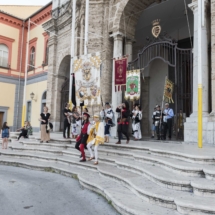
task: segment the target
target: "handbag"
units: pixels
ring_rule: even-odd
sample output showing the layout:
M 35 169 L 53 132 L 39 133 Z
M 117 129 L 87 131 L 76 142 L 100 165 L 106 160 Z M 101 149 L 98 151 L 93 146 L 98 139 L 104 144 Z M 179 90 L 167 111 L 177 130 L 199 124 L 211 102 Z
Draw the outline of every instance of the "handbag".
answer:
M 50 121 L 49 123 L 49 126 L 52 131 L 53 129 L 53 125 Z

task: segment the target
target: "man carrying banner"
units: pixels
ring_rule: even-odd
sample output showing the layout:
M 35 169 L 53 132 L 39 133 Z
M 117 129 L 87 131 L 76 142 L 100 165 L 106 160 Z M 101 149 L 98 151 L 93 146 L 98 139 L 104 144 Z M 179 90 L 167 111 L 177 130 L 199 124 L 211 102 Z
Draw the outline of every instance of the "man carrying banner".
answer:
M 169 108 L 169 103 L 166 103 L 165 106 L 165 108 L 163 112 L 164 117 L 163 117 L 164 133 L 163 139 L 166 140 L 166 139 L 167 129 L 169 134 L 168 136 L 170 141 L 171 140 L 172 134 L 172 123 L 174 115 L 173 109 Z

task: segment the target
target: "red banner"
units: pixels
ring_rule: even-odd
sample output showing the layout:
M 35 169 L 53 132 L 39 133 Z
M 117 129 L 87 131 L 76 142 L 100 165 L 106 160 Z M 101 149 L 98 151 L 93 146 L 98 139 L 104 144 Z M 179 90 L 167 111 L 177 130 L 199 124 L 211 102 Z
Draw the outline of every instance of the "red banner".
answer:
M 127 58 L 123 58 L 119 60 L 115 60 L 115 91 L 120 91 L 123 87 L 125 90 L 126 86 L 126 78 L 127 62 Z

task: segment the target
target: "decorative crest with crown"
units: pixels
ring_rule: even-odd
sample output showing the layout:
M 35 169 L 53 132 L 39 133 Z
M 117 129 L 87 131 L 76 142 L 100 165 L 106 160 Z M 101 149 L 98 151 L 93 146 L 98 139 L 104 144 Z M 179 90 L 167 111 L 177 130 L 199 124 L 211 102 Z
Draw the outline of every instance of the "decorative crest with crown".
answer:
M 153 21 L 152 23 L 153 27 L 152 30 L 152 34 L 155 38 L 159 38 L 157 37 L 159 36 L 161 32 L 160 19 L 157 19 Z

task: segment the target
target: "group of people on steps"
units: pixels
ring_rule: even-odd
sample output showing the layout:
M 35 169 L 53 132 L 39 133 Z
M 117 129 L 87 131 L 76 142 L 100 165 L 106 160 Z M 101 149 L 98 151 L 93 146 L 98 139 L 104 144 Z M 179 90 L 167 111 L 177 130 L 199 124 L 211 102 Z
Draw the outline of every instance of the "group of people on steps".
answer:
M 83 113 L 80 114 L 77 107 L 73 107 L 70 111 L 70 104 L 66 102 L 65 108 L 63 112 L 64 116 L 64 124 L 63 137 L 66 138 L 66 133 L 68 138 L 70 138 L 70 129 L 72 126 L 72 138 L 76 138 L 76 143 L 75 148 L 81 152 L 81 162 L 85 162 L 86 160 L 85 154 L 84 150 L 88 148 L 90 155 L 89 161 L 95 159 L 95 164 L 98 164 L 98 148 L 99 144 L 103 144 L 105 142 L 109 143 L 110 131 L 111 127 L 115 126 L 115 116 L 114 112 L 111 107 L 111 105 L 107 102 L 102 110 L 101 109 L 100 115 L 94 115 L 92 124 L 90 121 L 90 116 L 86 107 L 83 109 Z M 130 117 L 132 120 L 132 133 L 134 137 L 134 140 L 138 140 L 142 139 L 141 128 L 142 113 L 141 108 L 139 104 L 135 104 L 132 111 L 130 113 L 128 102 L 124 102 L 117 107 L 115 112 L 118 113 L 117 126 L 118 140 L 116 144 L 121 144 L 122 139 L 124 134 L 126 138 L 126 143 L 128 144 L 130 140 L 129 133 L 130 123 Z M 165 104 L 165 109 L 161 110 L 160 106 L 156 105 L 156 109 L 153 113 L 153 125 L 154 125 L 158 140 L 166 140 L 167 131 L 169 131 L 168 137 L 171 139 L 171 129 L 173 121 L 174 113 L 172 109 L 170 108 L 168 103 Z M 50 141 L 50 125 L 51 127 L 50 118 L 51 114 L 48 112 L 48 108 L 45 106 L 42 113 L 41 112 L 39 120 L 41 123 L 41 143 Z M 5 121 L 1 130 L 2 142 L 2 149 L 7 149 L 8 144 L 8 140 L 10 133 L 10 129 Z M 32 127 L 29 122 L 25 122 L 24 126 L 17 130 L 21 132 L 19 133 L 18 141 L 21 137 L 28 138 L 32 133 Z M 92 147 L 94 144 L 94 154 L 93 156 Z M 101 117 L 102 121 L 99 121 Z

